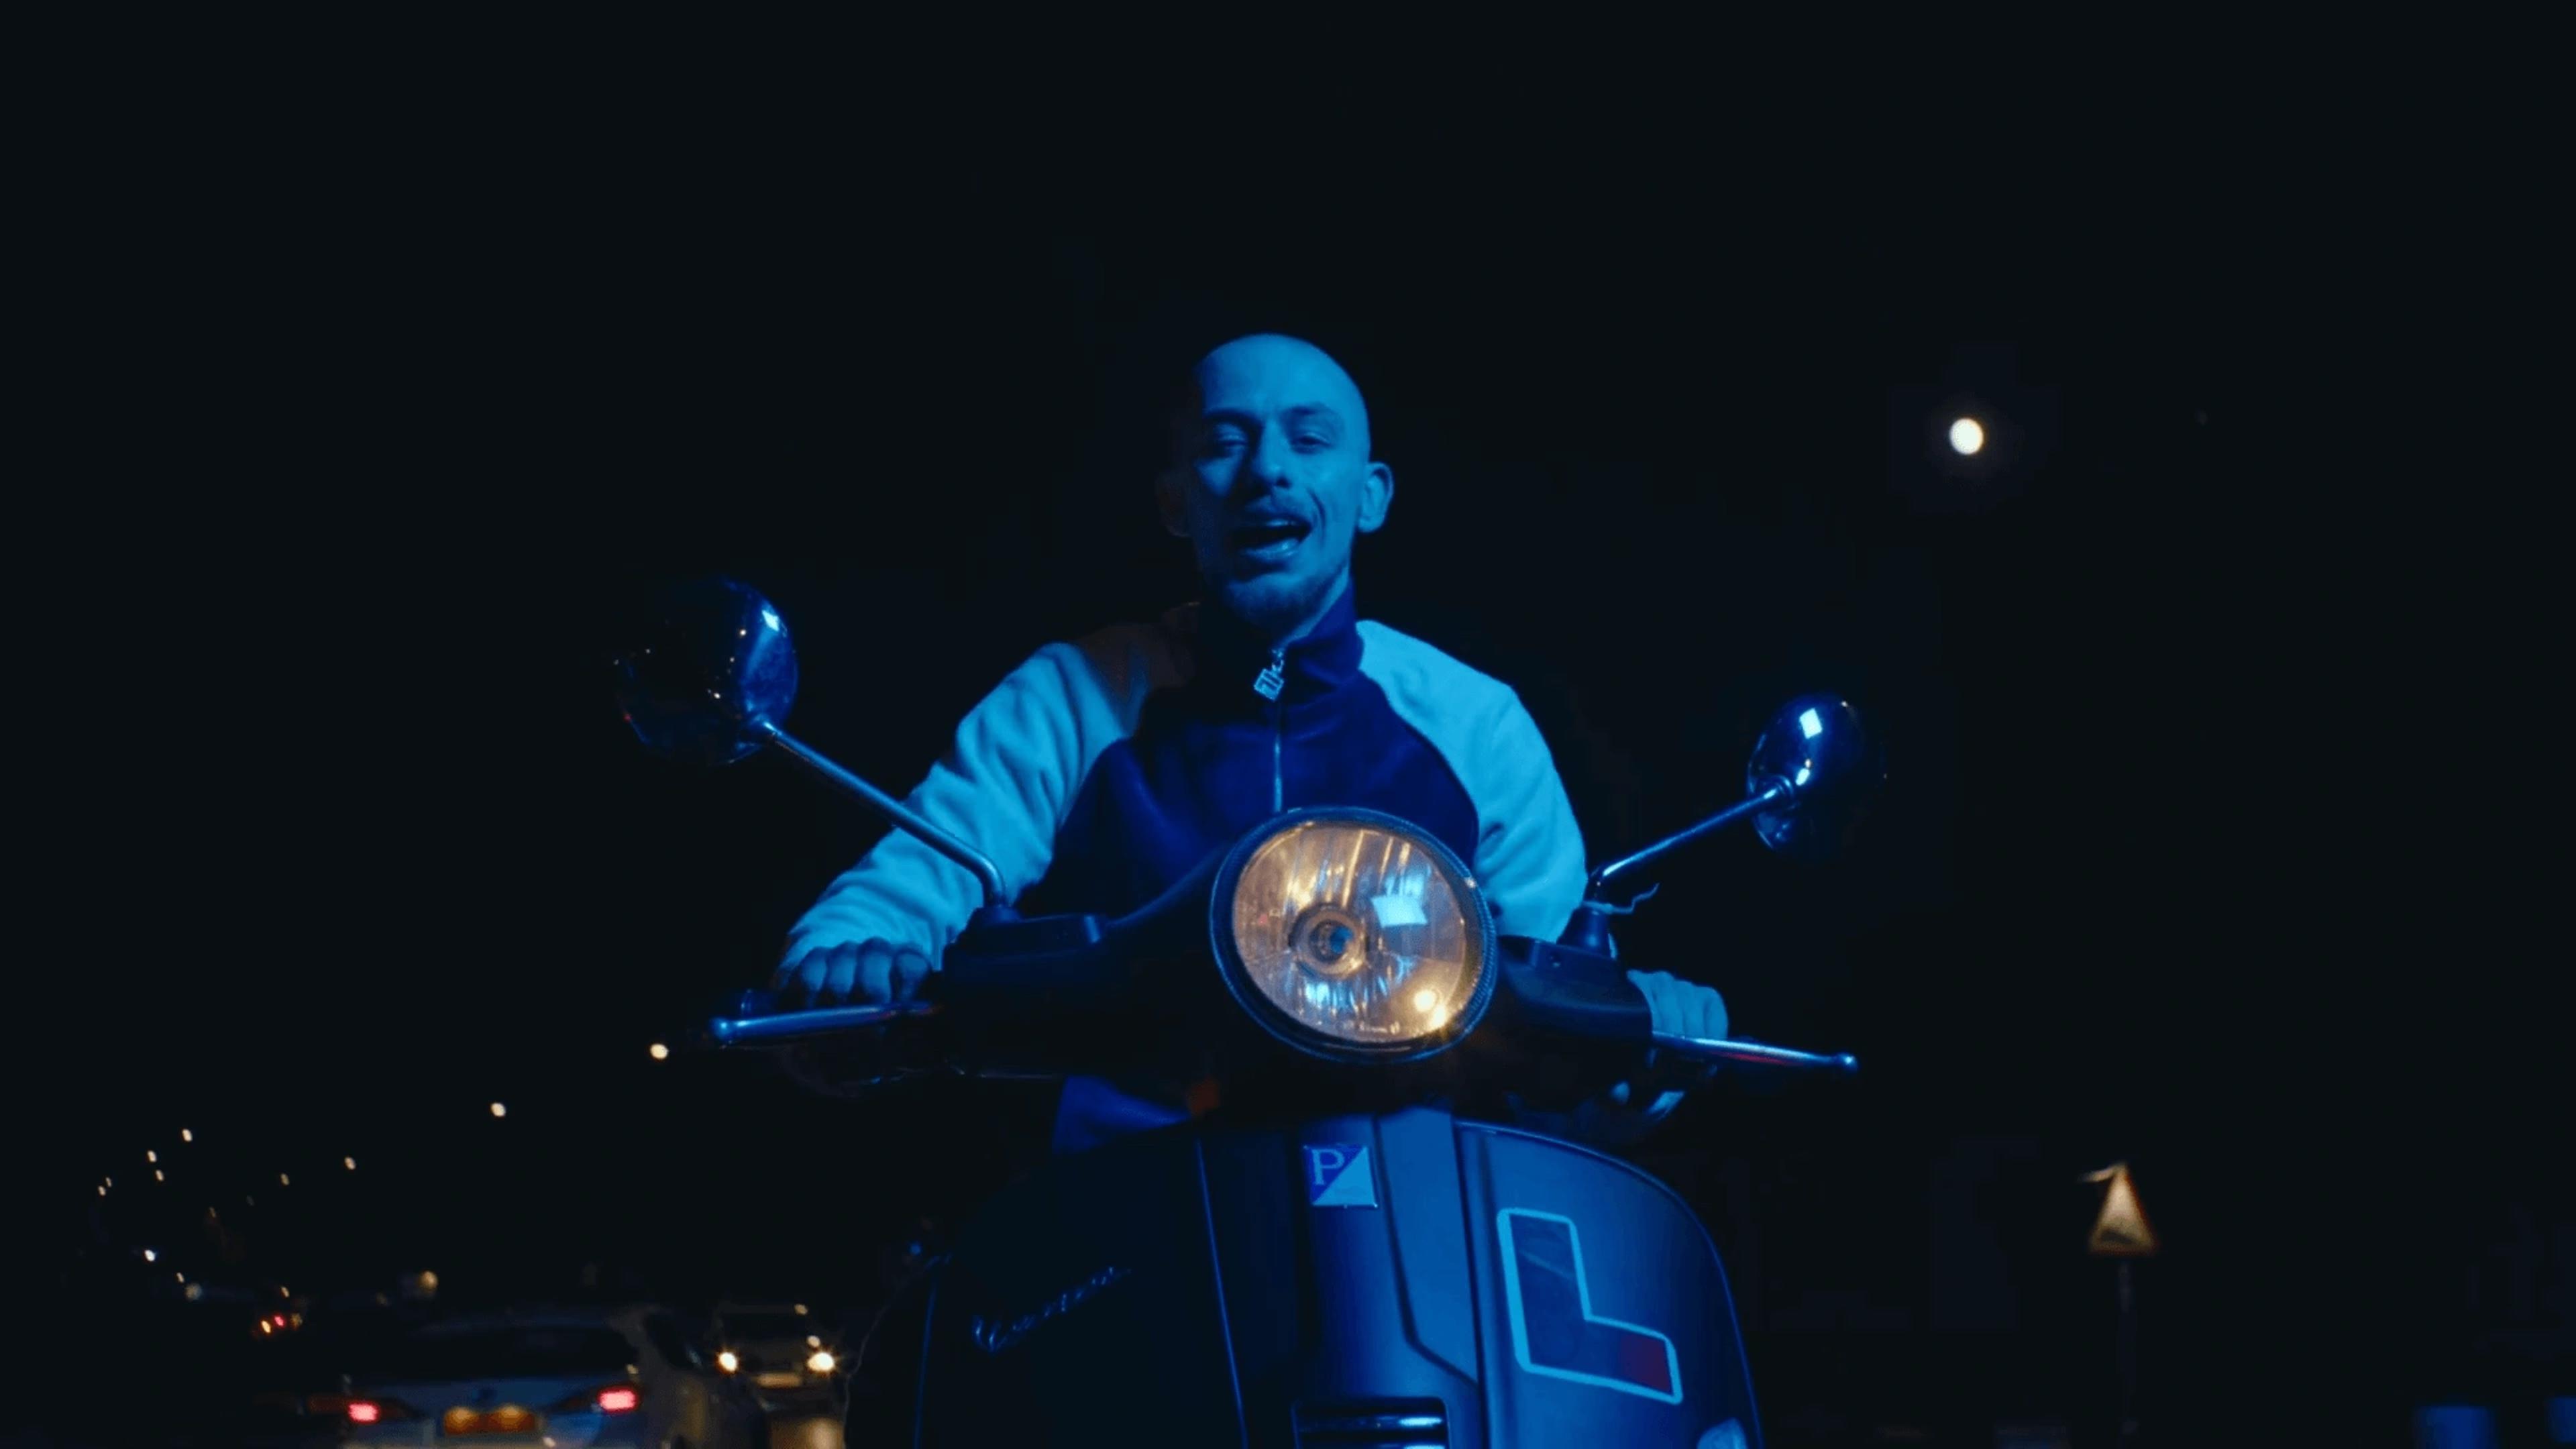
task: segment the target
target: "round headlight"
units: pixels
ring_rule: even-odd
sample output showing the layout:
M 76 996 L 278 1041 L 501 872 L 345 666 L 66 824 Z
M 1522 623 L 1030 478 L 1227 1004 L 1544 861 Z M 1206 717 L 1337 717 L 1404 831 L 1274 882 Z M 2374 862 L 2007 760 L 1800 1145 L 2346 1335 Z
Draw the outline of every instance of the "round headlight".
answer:
M 1285 814 L 1235 848 L 1217 878 L 1211 932 L 1231 992 L 1275 1036 L 1316 1054 L 1343 1059 L 1407 1060 L 1439 1050 L 1472 1029 L 1493 997 L 1491 910 L 1460 860 L 1436 839 L 1395 817 L 1362 810 L 1326 807 Z

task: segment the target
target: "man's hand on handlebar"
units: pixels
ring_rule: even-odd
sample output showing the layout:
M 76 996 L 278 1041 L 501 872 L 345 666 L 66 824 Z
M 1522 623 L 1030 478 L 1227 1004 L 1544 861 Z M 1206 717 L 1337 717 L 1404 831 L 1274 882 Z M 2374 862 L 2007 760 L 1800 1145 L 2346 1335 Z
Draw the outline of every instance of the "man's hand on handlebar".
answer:
M 1628 978 L 1648 1000 L 1651 1031 L 1709 1039 L 1724 1039 L 1729 1019 L 1721 995 L 1713 989 L 1663 972 L 1628 971 Z M 1664 1053 L 1649 1051 L 1644 1069 L 1636 1080 L 1615 1085 L 1609 1096 L 1615 1104 L 1645 1111 L 1649 1120 L 1659 1119 L 1678 1105 L 1682 1093 L 1705 1082 L 1714 1069 L 1706 1065 L 1669 1060 Z
M 933 968 L 921 953 L 878 940 L 813 946 L 791 955 L 777 970 L 770 988 L 806 1007 L 854 1004 L 872 1004 L 911 999 Z
M 1729 1020 L 1722 997 L 1714 989 L 1674 977 L 1670 973 L 1629 970 L 1628 978 L 1646 996 L 1653 1031 L 1709 1039 L 1725 1039 Z

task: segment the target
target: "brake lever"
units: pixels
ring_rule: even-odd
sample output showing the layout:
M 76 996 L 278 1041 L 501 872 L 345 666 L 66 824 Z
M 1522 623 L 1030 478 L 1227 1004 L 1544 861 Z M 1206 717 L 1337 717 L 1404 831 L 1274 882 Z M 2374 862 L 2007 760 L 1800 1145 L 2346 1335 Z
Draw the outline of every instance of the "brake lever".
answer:
M 1654 1048 L 1688 1060 L 1716 1065 L 1734 1065 L 1819 1070 L 1848 1075 L 1857 1073 L 1860 1064 L 1852 1053 L 1817 1054 L 1748 1041 L 1697 1037 L 1659 1031 L 1650 1034 Z
M 937 1015 L 941 1008 L 934 1002 L 916 1000 L 778 1012 L 748 1011 L 744 1014 L 711 1018 L 702 1032 L 707 1045 L 716 1048 L 765 1046 L 836 1034 Z M 741 1009 L 763 993 L 746 993 Z

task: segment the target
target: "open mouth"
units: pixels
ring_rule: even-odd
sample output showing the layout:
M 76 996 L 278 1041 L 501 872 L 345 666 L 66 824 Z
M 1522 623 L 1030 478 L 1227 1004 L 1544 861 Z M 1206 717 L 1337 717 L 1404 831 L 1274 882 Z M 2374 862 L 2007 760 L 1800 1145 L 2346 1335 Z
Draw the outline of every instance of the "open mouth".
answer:
M 1254 561 L 1267 562 L 1286 559 L 1311 532 L 1310 525 L 1298 519 L 1273 517 L 1248 520 L 1229 529 L 1227 536 L 1229 548 L 1239 557 Z

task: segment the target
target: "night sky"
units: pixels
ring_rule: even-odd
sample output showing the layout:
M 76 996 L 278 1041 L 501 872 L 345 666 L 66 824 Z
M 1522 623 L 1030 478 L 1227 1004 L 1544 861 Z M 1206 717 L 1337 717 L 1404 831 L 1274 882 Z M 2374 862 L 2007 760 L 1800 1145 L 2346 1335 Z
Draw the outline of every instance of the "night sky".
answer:
M 136 228 L 87 259 L 90 319 L 61 353 L 83 442 L 56 477 L 77 526 L 13 540 L 40 592 L 20 759 L 46 803 L 30 1023 L 15 1186 L 37 1222 L 30 1292 L 80 1243 L 101 1177 L 144 1191 L 147 1147 L 175 1160 L 173 1202 L 219 1204 L 285 1272 L 371 1284 L 412 1266 L 501 1297 L 603 1260 L 679 1297 L 731 1288 L 862 1302 L 889 1233 L 1006 1166 L 1048 1104 L 999 1086 L 857 1104 L 809 1098 L 757 1060 L 652 1062 L 645 1052 L 768 970 L 787 922 L 880 828 L 772 758 L 700 773 L 644 757 L 609 703 L 605 663 L 636 600 L 664 581 L 723 571 L 767 591 L 796 633 L 806 682 L 791 728 L 880 785 L 908 790 L 965 709 L 1032 648 L 1188 598 L 1192 581 L 1149 506 L 1159 396 L 1197 349 L 1257 327 L 1310 336 L 1358 375 L 1399 486 L 1389 527 L 1358 550 L 1360 607 L 1513 684 L 1547 733 L 1596 861 L 1730 803 L 1767 712 L 1795 692 L 1841 690 L 1884 731 L 1893 779 L 1854 857 L 1813 869 L 1723 836 L 1673 863 L 1622 954 L 1720 987 L 1742 1036 L 1862 1056 L 1857 1084 L 1721 1087 L 1692 1102 L 1640 1156 L 1698 1200 L 1734 1267 L 1769 1412 L 1821 1402 L 2072 1410 L 2108 1376 L 2108 1268 L 2082 1256 L 2089 1170 L 2126 1159 L 2167 1251 L 2142 1269 L 2151 1406 L 2251 1376 L 2279 1404 L 2350 1384 L 2370 1405 L 2536 1377 L 2568 1333 L 2567 1080 L 2529 950 L 2489 922 L 2504 835 L 2418 824 L 2423 792 L 2467 789 L 2444 632 L 2424 567 L 2458 520 L 2372 508 L 2318 418 L 2390 404 L 2388 390 L 2341 393 L 2346 335 L 2312 326 L 2340 273 L 2160 167 L 2152 207 L 1943 204 L 1930 182 L 1782 208 L 1668 163 L 1466 167 L 1348 208 L 1240 206 L 1107 182 L 1034 150 L 952 164 L 881 159 L 809 186 L 783 154 L 489 145 L 420 131 L 353 171 L 328 137 L 229 172 L 174 140 L 159 218 L 193 217 L 184 246 Z M 1986 467 L 1945 462 L 1937 428 L 1965 410 L 2011 430 Z M 1304 195 L 1273 177 L 1237 200 Z

